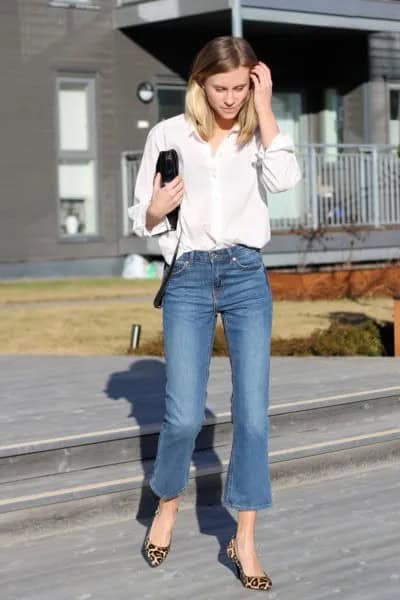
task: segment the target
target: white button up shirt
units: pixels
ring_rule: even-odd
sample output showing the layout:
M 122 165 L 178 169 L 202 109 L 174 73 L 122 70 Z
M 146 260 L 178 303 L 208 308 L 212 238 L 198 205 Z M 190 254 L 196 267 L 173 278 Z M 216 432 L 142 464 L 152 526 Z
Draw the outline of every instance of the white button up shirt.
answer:
M 267 193 L 278 193 L 292 188 L 303 177 L 295 154 L 293 141 L 290 134 L 279 132 L 265 150 L 263 146 L 259 129 L 248 144 L 238 147 L 236 142 L 239 126 L 235 126 L 223 140 L 214 155 L 209 143 L 201 138 L 194 127 L 183 114 L 161 121 L 151 128 L 148 134 L 135 185 L 133 205 L 128 209 L 128 214 L 133 223 L 132 231 L 140 236 L 158 236 L 160 249 L 167 263 L 171 263 L 179 235 L 182 231 L 177 257 L 189 250 L 212 250 L 240 243 L 261 249 L 270 239 L 270 228 Z M 167 216 L 151 230 L 146 229 L 146 212 L 152 197 L 156 161 L 160 150 L 165 150 L 175 148 L 180 158 L 180 171 L 184 184 L 184 194 L 180 207 L 177 230 L 171 230 Z

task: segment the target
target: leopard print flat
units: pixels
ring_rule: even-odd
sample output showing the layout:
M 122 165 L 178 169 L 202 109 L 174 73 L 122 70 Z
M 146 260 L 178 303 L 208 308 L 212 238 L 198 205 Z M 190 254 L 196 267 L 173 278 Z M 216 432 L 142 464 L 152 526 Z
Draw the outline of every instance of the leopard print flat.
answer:
M 159 546 L 154 544 L 150 541 L 149 532 L 152 526 L 150 525 L 143 544 L 144 549 L 146 557 L 149 563 L 152 567 L 156 567 L 162 564 L 166 558 L 169 552 L 171 545 L 171 541 L 168 546 Z M 159 514 L 160 510 L 159 504 L 154 514 L 155 515 Z
M 227 554 L 228 558 L 234 562 L 236 569 L 237 575 L 245 588 L 255 590 L 269 590 L 272 586 L 272 582 L 269 576 L 264 571 L 264 576 L 249 576 L 244 573 L 243 568 L 239 559 L 236 552 L 234 544 L 235 536 L 233 536 L 230 541 L 227 547 Z

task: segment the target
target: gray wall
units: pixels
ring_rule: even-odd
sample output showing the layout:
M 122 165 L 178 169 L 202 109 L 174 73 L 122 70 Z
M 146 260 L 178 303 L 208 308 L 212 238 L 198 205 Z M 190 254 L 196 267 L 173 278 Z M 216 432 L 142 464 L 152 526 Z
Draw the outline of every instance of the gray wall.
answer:
M 49 7 L 47 0 L 2 0 L 0 4 L 0 71 L 2 82 L 0 101 L 1 134 L 0 139 L 0 262 L 68 258 L 111 257 L 119 255 L 122 230 L 120 176 L 120 151 L 142 146 L 145 134 L 136 130 L 136 118 L 156 117 L 136 99 L 136 83 L 154 71 L 169 73 L 167 69 L 119 31 L 113 30 L 111 18 L 112 0 L 97 0 L 101 10 L 95 11 Z M 99 235 L 87 241 L 59 240 L 57 216 L 56 102 L 55 78 L 59 71 L 96 74 L 97 96 L 96 116 L 98 149 Z
M 370 77 L 371 126 L 371 132 L 372 142 L 377 143 L 389 143 L 388 134 L 388 95 L 387 84 L 392 81 L 400 84 L 400 33 L 384 33 L 372 33 L 369 37 Z M 399 7 L 399 20 L 400 18 L 400 5 Z
M 96 0 L 101 10 L 93 11 L 48 7 L 48 0 L 0 0 L 0 73 L 2 77 L 2 92 L 0 96 L 0 116 L 2 127 L 0 139 L 0 264 L 33 261 L 38 262 L 77 259 L 113 261 L 118 265 L 120 255 L 139 251 L 158 253 L 157 241 L 122 237 L 122 221 L 120 158 L 122 150 L 142 148 L 148 130 L 137 130 L 136 121 L 142 119 L 155 123 L 158 118 L 156 102 L 144 106 L 136 97 L 136 87 L 140 81 L 174 75 L 185 78 L 196 50 L 210 37 L 230 32 L 229 14 L 223 13 L 171 24 L 120 31 L 112 28 L 112 10 L 115 0 Z M 400 39 L 396 35 L 288 27 L 283 24 L 274 25 L 246 24 L 244 34 L 253 43 L 261 59 L 270 64 L 281 89 L 302 88 L 307 91 L 305 110 L 309 116 L 309 140 L 319 141 L 319 114 L 323 107 L 321 89 L 338 85 L 345 98 L 345 142 L 386 141 L 386 97 L 384 76 L 400 79 Z M 99 235 L 82 241 L 60 239 L 58 233 L 57 210 L 56 97 L 55 83 L 57 72 L 95 73 L 97 88 L 96 120 L 98 149 Z M 265 251 L 273 252 L 272 243 Z M 175 41 L 171 46 L 171 30 Z

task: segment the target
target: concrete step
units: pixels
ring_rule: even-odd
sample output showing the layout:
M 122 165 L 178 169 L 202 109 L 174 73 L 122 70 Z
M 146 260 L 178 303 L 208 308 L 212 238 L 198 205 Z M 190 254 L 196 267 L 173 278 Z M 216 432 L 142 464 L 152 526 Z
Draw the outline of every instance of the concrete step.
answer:
M 134 461 L 142 462 L 155 457 L 161 421 L 122 428 L 115 428 L 59 437 L 20 442 L 0 446 L 0 484 L 69 472 Z M 374 429 L 376 422 L 381 422 L 383 427 L 400 426 L 400 396 L 398 392 L 372 390 L 368 392 L 335 395 L 273 404 L 270 408 L 270 436 L 281 452 L 288 436 L 294 439 L 293 444 L 302 444 L 307 441 L 310 432 L 321 433 L 326 442 L 337 436 L 337 430 L 350 431 L 349 436 L 354 435 L 353 424 L 357 424 L 358 430 L 367 433 Z M 207 410 L 203 427 L 196 441 L 196 451 L 231 444 L 232 438 L 231 413 L 226 411 L 211 413 Z
M 136 461 L 30 479 L 0 485 L 0 529 L 1 533 L 26 534 L 27 529 L 67 525 L 87 519 L 113 514 L 130 513 L 148 515 L 153 511 L 156 498 L 146 483 L 153 466 L 153 458 L 142 462 Z M 372 464 L 400 460 L 400 427 L 381 430 L 372 430 L 362 434 L 332 437 L 328 441 L 322 432 L 311 432 L 306 443 L 296 445 L 295 439 L 286 439 L 286 445 L 278 438 L 271 439 L 270 450 L 271 477 L 273 482 L 283 485 L 291 485 L 307 478 L 321 477 L 327 473 L 356 468 L 370 468 Z M 229 461 L 230 445 L 194 452 L 188 486 L 183 494 L 184 502 L 190 504 L 219 504 Z
M 148 514 L 153 510 L 155 499 L 146 482 L 152 468 L 158 434 L 163 415 L 162 398 L 165 380 L 163 362 L 152 358 L 110 357 L 28 357 L 0 357 L 2 373 L 0 429 L 0 530 L 14 536 L 25 536 L 31 529 L 42 531 L 101 521 L 119 515 Z M 271 362 L 270 455 L 272 477 L 275 487 L 296 484 L 305 480 L 349 470 L 368 469 L 377 463 L 398 462 L 400 451 L 399 360 L 379 358 L 273 358 Z M 212 360 L 204 427 L 197 440 L 188 487 L 182 496 L 181 503 L 216 504 L 220 503 L 230 451 L 232 428 L 230 411 L 231 377 L 228 358 L 216 357 Z

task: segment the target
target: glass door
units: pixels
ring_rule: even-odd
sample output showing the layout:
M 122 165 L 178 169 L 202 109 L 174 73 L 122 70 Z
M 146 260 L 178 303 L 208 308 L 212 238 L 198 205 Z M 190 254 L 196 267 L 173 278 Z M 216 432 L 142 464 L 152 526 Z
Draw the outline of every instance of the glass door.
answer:
M 273 94 L 272 101 L 272 108 L 281 132 L 290 134 L 295 145 L 305 143 L 305 117 L 302 113 L 302 96 L 301 92 L 278 92 Z M 292 189 L 286 191 L 268 195 L 268 204 L 272 229 L 284 229 L 290 226 L 294 226 L 303 220 L 304 194 L 304 186 L 300 183 Z M 300 163 L 300 158 L 298 152 L 298 148 L 296 148 L 298 158 Z

